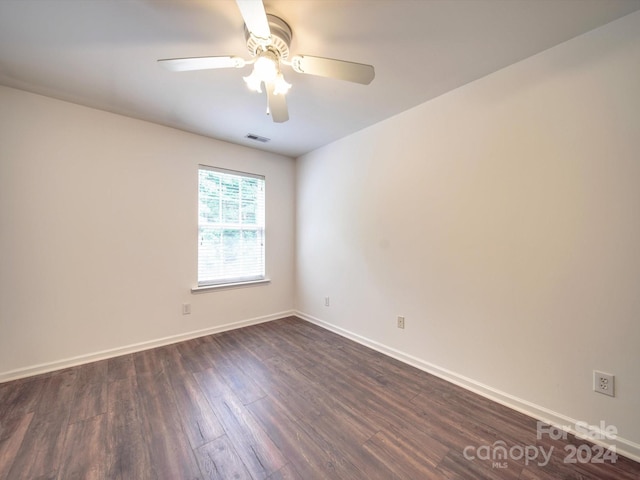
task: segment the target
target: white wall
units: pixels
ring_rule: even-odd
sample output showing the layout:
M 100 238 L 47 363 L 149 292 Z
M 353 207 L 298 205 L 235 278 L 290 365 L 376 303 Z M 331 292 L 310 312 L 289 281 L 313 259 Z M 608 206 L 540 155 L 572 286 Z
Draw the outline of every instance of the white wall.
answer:
M 505 69 L 298 159 L 297 170 L 297 308 L 304 316 L 528 412 L 555 421 L 605 422 L 618 428 L 623 449 L 640 457 L 640 253 L 640 13 L 636 13 Z M 592 392 L 592 372 L 595 368 L 617 375 L 617 397 L 611 398 Z M 406 316 L 406 330 L 396 329 L 396 316 Z M 324 307 L 324 296 L 330 296 L 331 307 Z
M 294 277 L 295 166 L 291 159 L 16 90 L 0 87 L 0 354 L 0 380 L 18 376 L 87 359 L 98 352 L 124 348 L 205 329 L 227 328 L 228 324 L 264 320 L 290 313 L 293 307 Z M 267 275 L 273 280 L 267 285 L 192 295 L 190 290 L 197 282 L 197 169 L 199 163 L 266 175 L 267 187 Z M 192 303 L 192 315 L 182 316 L 181 303 Z

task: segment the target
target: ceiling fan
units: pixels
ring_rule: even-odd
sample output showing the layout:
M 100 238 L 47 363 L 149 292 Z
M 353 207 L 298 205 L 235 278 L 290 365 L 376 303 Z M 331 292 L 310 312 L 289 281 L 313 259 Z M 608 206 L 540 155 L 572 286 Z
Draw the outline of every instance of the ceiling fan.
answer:
M 285 95 L 291 87 L 281 72 L 281 65 L 291 66 L 294 72 L 349 81 L 366 85 L 372 81 L 375 75 L 374 66 L 327 58 L 304 55 L 296 55 L 289 57 L 292 31 L 288 24 L 280 18 L 266 13 L 262 0 L 236 0 L 239 9 L 244 21 L 245 38 L 251 59 L 246 60 L 238 56 L 221 56 L 162 59 L 158 60 L 159 64 L 172 71 L 184 71 L 225 68 L 242 68 L 248 65 L 253 65 L 253 73 L 243 78 L 250 90 L 261 93 L 263 83 L 267 94 L 267 112 L 276 123 L 286 122 L 289 118 Z

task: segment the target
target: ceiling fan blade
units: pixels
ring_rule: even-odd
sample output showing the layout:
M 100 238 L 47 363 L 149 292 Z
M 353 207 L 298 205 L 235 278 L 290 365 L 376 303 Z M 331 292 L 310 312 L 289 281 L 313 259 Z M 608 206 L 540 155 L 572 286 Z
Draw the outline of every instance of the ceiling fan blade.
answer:
M 164 59 L 158 60 L 158 63 L 166 69 L 174 71 L 185 71 L 211 69 L 230 68 L 240 68 L 246 66 L 246 61 L 240 57 L 222 56 L 217 56 L 213 57 L 196 57 L 186 58 Z
M 252 35 L 266 44 L 270 42 L 271 33 L 265 9 L 262 0 L 236 0 L 237 4 L 246 26 L 251 35 Z
M 375 71 L 373 66 L 369 65 L 339 60 L 327 58 L 304 55 L 297 55 L 292 57 L 291 64 L 294 70 L 299 73 L 307 74 L 343 80 L 367 85 L 375 78 Z
M 275 123 L 282 123 L 289 120 L 288 107 L 287 109 L 286 96 L 283 94 L 273 94 L 275 85 L 271 82 L 266 85 L 268 104 L 268 112 Z

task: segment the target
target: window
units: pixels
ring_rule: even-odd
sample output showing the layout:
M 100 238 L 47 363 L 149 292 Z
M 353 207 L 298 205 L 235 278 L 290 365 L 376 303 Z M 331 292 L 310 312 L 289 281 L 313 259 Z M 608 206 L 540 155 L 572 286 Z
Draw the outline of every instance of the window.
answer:
M 199 166 L 199 206 L 198 213 L 199 235 L 198 260 L 198 287 L 261 280 L 265 279 L 265 177 L 240 172 Z

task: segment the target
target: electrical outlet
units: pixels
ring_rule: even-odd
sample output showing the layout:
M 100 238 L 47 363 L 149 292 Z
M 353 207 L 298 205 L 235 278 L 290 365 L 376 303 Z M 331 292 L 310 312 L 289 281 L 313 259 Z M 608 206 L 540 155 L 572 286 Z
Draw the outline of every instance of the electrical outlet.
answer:
M 182 314 L 185 315 L 191 314 L 191 304 L 185 303 L 183 304 L 182 305 Z
M 614 383 L 615 376 L 613 375 L 597 371 L 594 371 L 593 387 L 594 391 L 600 393 L 613 397 L 615 396 Z
M 326 307 L 329 307 L 330 305 L 330 297 L 326 296 L 324 301 L 326 302 L 324 303 Z
M 401 329 L 404 329 L 405 327 L 405 318 L 402 316 L 398 316 L 397 319 L 397 327 Z

